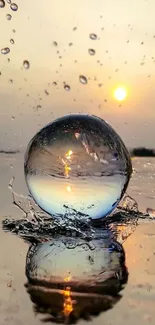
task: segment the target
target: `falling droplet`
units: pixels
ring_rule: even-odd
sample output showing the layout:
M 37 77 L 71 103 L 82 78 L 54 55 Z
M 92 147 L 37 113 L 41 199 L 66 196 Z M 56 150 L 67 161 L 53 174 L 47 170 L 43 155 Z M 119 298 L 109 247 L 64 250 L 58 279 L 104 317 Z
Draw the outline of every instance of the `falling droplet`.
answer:
M 15 43 L 13 39 L 10 39 L 10 43 L 13 44 Z
M 69 44 L 70 47 L 74 45 L 73 44 L 71 41 Z
M 66 91 L 70 91 L 70 89 L 71 89 L 69 85 L 65 84 L 64 87 L 64 88 Z
M 6 16 L 7 20 L 11 20 L 12 18 L 11 14 L 7 14 Z
M 73 31 L 76 31 L 77 29 L 77 27 L 75 27 L 74 26 Z
M 15 120 L 15 116 L 12 116 L 12 120 Z
M 9 4 L 11 4 L 11 0 L 7 0 L 5 1 Z
M 44 91 L 46 95 L 49 95 L 49 93 L 46 88 Z
M 97 35 L 93 33 L 92 33 L 89 35 L 90 39 L 95 40 L 97 39 Z
M 95 55 L 95 53 L 96 53 L 94 49 L 89 49 L 88 52 L 90 55 Z
M 79 81 L 83 84 L 87 84 L 88 82 L 87 78 L 85 76 L 81 75 L 79 77 Z
M 53 82 L 53 85 L 56 86 L 57 84 L 57 82 Z
M 0 8 L 4 8 L 5 6 L 5 1 L 4 0 L 0 0 Z
M 23 66 L 25 69 L 29 69 L 30 68 L 30 64 L 28 60 L 24 60 L 23 62 Z
M 56 48 L 58 45 L 59 44 L 55 41 L 54 40 L 53 44 Z
M 18 10 L 18 5 L 15 3 L 11 3 L 10 6 L 11 10 L 16 11 Z
M 10 51 L 11 50 L 7 47 L 6 47 L 2 49 L 1 48 L 1 53 L 4 54 L 4 55 L 9 53 Z
M 9 83 L 13 84 L 11 83 L 13 83 L 13 79 L 9 79 Z

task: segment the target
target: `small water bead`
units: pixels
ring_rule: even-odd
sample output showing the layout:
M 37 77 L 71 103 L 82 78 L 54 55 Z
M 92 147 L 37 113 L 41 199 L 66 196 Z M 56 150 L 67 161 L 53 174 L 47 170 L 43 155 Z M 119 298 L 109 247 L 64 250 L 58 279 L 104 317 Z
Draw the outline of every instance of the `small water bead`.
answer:
M 5 55 L 9 53 L 10 52 L 10 48 L 6 47 L 2 49 L 1 48 L 1 53 Z
M 70 91 L 70 89 L 71 89 L 69 85 L 65 84 L 64 87 L 64 88 L 66 91 Z
M 97 35 L 93 33 L 92 33 L 89 35 L 90 39 L 95 40 L 97 39 Z
M 24 60 L 23 62 L 23 66 L 25 69 L 29 69 L 30 68 L 30 64 L 28 60 Z
M 94 49 L 89 49 L 88 52 L 90 55 L 95 55 L 95 53 L 96 53 Z
M 25 176 L 28 188 L 36 203 L 45 211 L 56 218 L 58 216 L 63 216 L 72 214 L 80 216 L 87 219 L 89 217 L 93 219 L 101 218 L 112 212 L 119 202 L 126 190 L 132 171 L 130 156 L 125 146 L 120 138 L 110 125 L 103 120 L 95 116 L 90 116 L 83 114 L 72 114 L 60 118 L 50 123 L 38 132 L 29 143 L 25 156 Z
M 4 0 L 0 0 L 0 8 L 4 8 L 5 6 L 5 1 Z
M 11 3 L 10 6 L 11 10 L 16 11 L 18 10 L 18 5 L 15 3 Z
M 11 0 L 7 0 L 5 1 L 9 4 L 11 4 Z
M 56 48 L 58 45 L 59 44 L 55 41 L 54 40 L 53 44 Z
M 87 78 L 83 75 L 80 75 L 79 77 L 79 81 L 83 84 L 87 84 L 88 82 Z
M 44 92 L 46 95 L 49 95 L 49 91 L 48 93 L 47 89 L 45 89 Z
M 13 44 L 15 43 L 13 39 L 10 39 L 10 43 Z
M 13 17 L 9 14 L 6 15 L 7 20 L 11 20 L 12 18 Z

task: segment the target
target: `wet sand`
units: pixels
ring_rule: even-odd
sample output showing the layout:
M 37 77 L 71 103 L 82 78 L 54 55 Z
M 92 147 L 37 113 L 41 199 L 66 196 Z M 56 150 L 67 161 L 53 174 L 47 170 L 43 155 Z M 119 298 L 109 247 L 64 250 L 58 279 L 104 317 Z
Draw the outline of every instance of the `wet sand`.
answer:
M 155 221 L 141 221 L 137 227 L 135 232 L 130 236 L 124 244 L 126 255 L 126 263 L 129 270 L 129 281 L 122 293 L 122 298 L 112 309 L 102 313 L 99 316 L 92 319 L 92 323 L 96 325 L 104 324 L 105 325 L 119 325 L 150 324 L 154 324 L 155 316 L 155 310 L 154 306 L 155 296 Z M 19 238 L 8 233 L 4 233 L 0 228 L 0 324 L 20 325 L 25 324 L 39 324 L 42 316 L 34 314 L 32 304 L 24 286 L 26 281 L 25 272 L 25 259 L 29 245 Z M 13 160 L 13 157 L 1 157 L 0 162 L 0 170 L 2 171 L 0 192 L 1 198 L 0 202 L 1 208 L 1 215 L 2 219 L 8 215 L 19 218 L 23 214 L 16 208 L 11 205 L 11 195 L 8 189 L 8 183 L 11 176 L 14 175 L 18 178 L 15 189 L 22 194 L 26 190 L 23 184 L 24 180 L 22 167 L 23 161 L 17 158 Z M 147 207 L 150 202 L 141 194 L 139 201 L 141 201 L 143 207 Z M 129 192 L 135 198 L 132 186 L 136 187 L 132 180 Z M 14 169 L 10 168 L 11 163 L 15 165 Z M 78 324 L 86 323 L 82 320 Z M 151 202 L 155 202 L 152 197 Z

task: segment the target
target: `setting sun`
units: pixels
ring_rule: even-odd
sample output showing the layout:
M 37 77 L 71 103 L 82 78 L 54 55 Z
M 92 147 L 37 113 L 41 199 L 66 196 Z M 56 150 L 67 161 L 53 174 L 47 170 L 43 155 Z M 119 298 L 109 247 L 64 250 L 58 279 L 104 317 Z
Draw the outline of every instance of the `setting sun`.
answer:
M 117 87 L 114 91 L 114 95 L 115 99 L 119 101 L 123 101 L 127 96 L 127 91 L 125 87 Z

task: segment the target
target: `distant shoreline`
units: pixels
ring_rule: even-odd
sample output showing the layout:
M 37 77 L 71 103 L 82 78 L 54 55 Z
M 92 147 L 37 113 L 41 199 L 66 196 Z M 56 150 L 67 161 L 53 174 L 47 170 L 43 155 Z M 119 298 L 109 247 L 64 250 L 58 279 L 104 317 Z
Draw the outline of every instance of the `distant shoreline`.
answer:
M 0 150 L 0 154 L 16 154 L 21 152 L 18 150 L 8 150 L 10 151 L 4 150 Z
M 134 148 L 129 150 L 131 157 L 155 157 L 155 149 L 151 149 L 143 147 L 136 147 L 138 148 Z M 4 154 L 9 155 L 17 154 L 21 152 L 20 150 L 0 150 L 0 154 Z
M 135 148 L 131 150 L 130 149 L 130 153 L 132 157 L 155 157 L 155 151 L 154 149 L 150 149 L 143 147 L 137 147 L 139 148 Z

